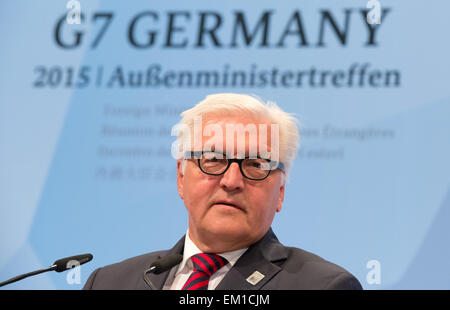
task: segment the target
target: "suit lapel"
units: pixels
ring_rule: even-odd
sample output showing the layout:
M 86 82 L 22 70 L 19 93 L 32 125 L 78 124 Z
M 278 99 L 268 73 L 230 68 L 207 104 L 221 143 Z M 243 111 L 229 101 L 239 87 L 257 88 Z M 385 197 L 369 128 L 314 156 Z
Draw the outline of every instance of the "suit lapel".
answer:
M 147 275 L 150 280 L 158 290 L 162 290 L 163 286 L 166 281 L 170 271 L 170 269 L 160 274 L 148 273 L 147 274 Z M 170 256 L 176 254 L 183 254 L 184 244 L 185 237 L 182 237 L 176 244 L 174 247 L 165 253 L 158 256 L 154 261 L 150 262 L 148 266 L 149 266 L 155 261 L 164 257 Z M 143 276 L 141 280 L 138 285 L 144 289 L 150 289 L 150 288 L 146 282 L 144 281 Z
M 271 228 L 260 241 L 259 241 L 250 247 L 239 259 L 226 275 L 216 288 L 218 290 L 236 289 L 239 290 L 259 290 L 279 272 L 282 269 L 273 262 L 287 259 L 287 253 L 285 247 L 279 243 Z M 249 277 L 256 274 L 256 281 L 248 281 Z M 262 274 L 264 277 L 260 278 Z

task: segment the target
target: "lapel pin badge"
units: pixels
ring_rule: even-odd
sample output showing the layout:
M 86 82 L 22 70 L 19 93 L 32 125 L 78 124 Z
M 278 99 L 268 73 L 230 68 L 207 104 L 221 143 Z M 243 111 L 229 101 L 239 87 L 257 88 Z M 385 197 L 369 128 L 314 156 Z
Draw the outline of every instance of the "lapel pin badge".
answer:
M 265 276 L 266 275 L 264 275 L 258 271 L 256 271 L 250 275 L 246 280 L 248 282 L 253 285 L 255 285 L 261 281 Z

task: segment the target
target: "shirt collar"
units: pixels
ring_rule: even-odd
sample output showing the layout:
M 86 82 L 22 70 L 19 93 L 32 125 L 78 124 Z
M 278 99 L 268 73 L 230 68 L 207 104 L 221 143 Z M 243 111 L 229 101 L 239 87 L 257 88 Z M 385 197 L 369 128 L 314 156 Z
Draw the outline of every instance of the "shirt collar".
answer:
M 189 229 L 186 233 L 184 245 L 183 259 L 179 266 L 178 270 L 177 270 L 176 274 L 180 273 L 186 266 L 192 269 L 192 263 L 190 259 L 192 255 L 198 254 L 203 252 L 193 243 L 189 236 Z M 231 268 L 237 261 L 240 257 L 248 248 L 242 248 L 244 249 L 233 250 L 235 251 L 224 252 L 217 255 L 219 255 L 227 260 Z

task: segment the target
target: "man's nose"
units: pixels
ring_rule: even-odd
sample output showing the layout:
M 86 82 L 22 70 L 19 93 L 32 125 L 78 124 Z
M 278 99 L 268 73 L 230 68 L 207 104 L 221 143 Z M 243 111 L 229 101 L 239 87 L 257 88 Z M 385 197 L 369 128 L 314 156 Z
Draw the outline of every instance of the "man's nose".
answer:
M 234 162 L 230 166 L 226 172 L 222 175 L 220 182 L 220 186 L 226 190 L 229 191 L 242 190 L 242 189 L 244 185 L 244 177 L 241 172 L 238 164 Z

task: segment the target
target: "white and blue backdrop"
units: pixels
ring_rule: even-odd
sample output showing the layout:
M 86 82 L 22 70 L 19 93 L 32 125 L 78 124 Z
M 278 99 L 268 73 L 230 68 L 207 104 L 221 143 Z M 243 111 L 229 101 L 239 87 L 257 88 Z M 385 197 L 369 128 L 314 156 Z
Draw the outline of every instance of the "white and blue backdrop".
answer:
M 310 251 L 342 266 L 357 276 L 365 289 L 450 289 L 450 163 L 450 78 L 449 1 L 390 1 L 384 0 L 310 1 L 19 1 L 1 1 L 0 15 L 0 280 L 50 265 L 58 258 L 88 252 L 94 255 L 93 261 L 81 267 L 80 281 L 68 281 L 65 274 L 44 274 L 27 279 L 4 288 L 29 289 L 80 289 L 91 272 L 96 268 L 151 251 L 171 248 L 187 229 L 187 214 L 176 190 L 175 160 L 170 156 L 172 126 L 178 122 L 181 111 L 194 105 L 210 93 L 233 92 L 253 94 L 278 103 L 283 109 L 297 115 L 302 124 L 301 148 L 290 176 L 283 209 L 275 218 L 273 229 L 283 243 Z

